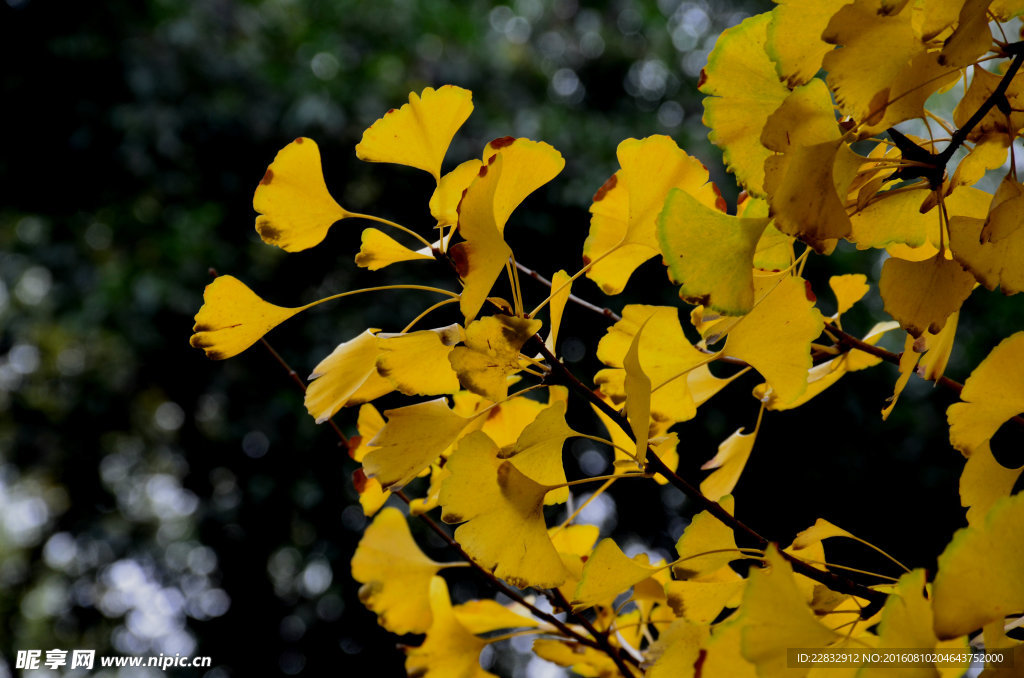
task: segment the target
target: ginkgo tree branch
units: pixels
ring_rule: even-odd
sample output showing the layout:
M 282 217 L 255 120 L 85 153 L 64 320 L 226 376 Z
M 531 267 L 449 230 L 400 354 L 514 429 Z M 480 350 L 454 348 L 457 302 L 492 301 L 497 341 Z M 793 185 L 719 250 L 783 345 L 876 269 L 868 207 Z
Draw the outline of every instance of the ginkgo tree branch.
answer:
M 716 501 L 710 499 L 695 486 L 670 469 L 653 450 L 648 449 L 645 470 L 661 475 L 670 483 L 694 501 L 698 506 L 732 529 L 755 541 L 762 549 L 767 548 L 770 541 L 730 513 Z M 834 573 L 820 570 L 783 551 L 782 555 L 798 573 L 816 581 L 835 591 L 858 597 L 870 601 L 861 612 L 862 618 L 868 618 L 881 608 L 887 597 L 886 593 L 874 590 Z M 535 335 L 530 341 L 537 346 L 539 351 L 550 363 L 552 370 L 547 379 L 547 383 L 560 383 L 587 401 L 619 425 L 628 436 L 634 440 L 631 427 L 622 414 L 603 401 L 545 347 L 541 338 Z
M 566 610 L 578 622 L 592 634 L 593 638 L 589 638 L 577 632 L 553 615 L 539 609 L 520 594 L 505 584 L 492 573 L 475 561 L 445 530 L 426 514 L 421 513 L 417 516 L 450 547 L 456 551 L 463 560 L 485 579 L 490 587 L 525 607 L 536 617 L 549 624 L 565 635 L 583 644 L 605 653 L 616 665 L 625 678 L 633 678 L 634 674 L 629 669 L 620 653 L 609 642 L 606 636 L 595 629 L 583 616 L 572 611 L 571 607 L 566 606 Z M 265 339 L 261 339 L 262 344 L 304 394 L 307 389 L 306 385 L 298 374 Z M 343 447 L 349 447 L 349 440 L 330 416 L 327 421 Z M 392 493 L 408 505 L 412 504 L 411 499 L 400 490 Z M 625 660 L 637 665 L 636 659 L 627 654 Z

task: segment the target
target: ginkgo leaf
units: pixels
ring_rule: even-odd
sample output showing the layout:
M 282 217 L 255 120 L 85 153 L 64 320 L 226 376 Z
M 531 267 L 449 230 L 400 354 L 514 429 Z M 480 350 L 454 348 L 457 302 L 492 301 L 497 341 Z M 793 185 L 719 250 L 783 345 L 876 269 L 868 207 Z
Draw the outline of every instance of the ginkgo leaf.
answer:
M 597 678 L 603 676 L 614 676 L 618 671 L 613 660 L 603 651 L 575 641 L 541 638 L 534 641 L 532 648 L 533 653 L 538 657 L 559 666 L 568 667 L 575 673 L 586 678 Z
M 1001 425 L 1013 416 L 1024 412 L 1024 332 L 1017 332 L 1001 341 L 974 370 L 965 382 L 960 394 L 961 402 L 952 404 L 947 410 L 947 417 L 950 427 L 950 443 L 967 456 L 978 449 L 993 437 Z
M 355 263 L 360 267 L 367 268 L 372 271 L 379 270 L 391 264 L 404 261 L 423 260 L 433 260 L 433 257 L 428 254 L 409 249 L 378 229 L 370 227 L 363 230 L 361 238 L 361 248 L 355 259 Z
M 664 585 L 668 603 L 673 609 L 676 615 L 697 622 L 713 622 L 726 606 L 737 606 L 747 581 L 730 569 L 719 571 L 731 573 L 728 577 L 706 577 L 699 579 L 674 580 Z
M 503 233 L 506 224 L 513 211 L 533 192 L 556 177 L 565 166 L 565 161 L 560 152 L 547 143 L 523 138 L 503 137 L 489 141 L 484 150 L 484 163 L 491 163 L 494 156 L 500 153 L 504 161 L 493 203 L 494 219 L 498 227 L 499 233 Z
M 945 67 L 960 68 L 972 63 L 991 49 L 992 39 L 987 10 L 993 0 L 965 0 L 960 11 L 956 28 L 953 33 L 945 42 L 938 61 Z
M 998 133 L 991 133 L 978 141 L 968 154 L 959 163 L 950 182 L 951 187 L 955 188 L 961 185 L 971 186 L 981 180 L 988 171 L 1001 167 L 1005 163 L 1010 143 L 1007 135 Z
M 450 409 L 444 397 L 386 411 L 387 423 L 369 443 L 371 447 L 363 460 L 364 468 L 368 476 L 377 478 L 384 488 L 399 489 L 414 478 L 458 439 L 461 432 L 475 420 L 459 416 Z
M 570 297 L 571 291 L 571 278 L 568 273 L 563 270 L 559 270 L 552 277 L 551 283 L 552 297 L 549 305 L 550 321 L 549 334 L 545 344 L 550 351 L 555 352 L 559 330 L 561 325 L 565 307 Z
M 405 647 L 407 655 L 405 666 L 408 675 L 418 678 L 498 678 L 493 674 L 482 669 L 479 662 L 479 654 L 489 642 L 474 635 L 460 623 L 452 607 L 447 585 L 442 577 L 434 576 L 429 585 L 429 598 L 432 620 L 422 644 L 416 647 Z
M 839 140 L 842 135 L 838 126 L 829 90 L 822 80 L 816 79 L 794 89 L 768 118 L 761 133 L 761 143 L 767 148 L 778 153 L 786 153 L 798 147 L 815 145 Z
M 502 229 L 495 220 L 494 211 L 495 196 L 503 165 L 503 157 L 499 153 L 492 164 L 480 166 L 478 176 L 465 192 L 459 207 L 459 231 L 465 241 L 452 246 L 448 251 L 464 286 L 460 299 L 460 307 L 468 326 L 479 312 L 498 277 L 506 265 L 512 252 L 502 236 Z
M 319 244 L 325 237 L 330 227 L 337 221 L 353 215 L 339 205 L 328 191 L 322 172 L 320 153 L 315 141 L 307 138 L 297 138 L 278 153 L 254 193 L 253 207 L 260 215 L 256 220 L 255 227 L 263 241 L 291 252 L 304 250 Z
M 737 483 L 751 453 L 759 429 L 760 421 L 759 417 L 758 425 L 753 432 L 744 435 L 742 427 L 738 429 L 719 445 L 716 455 L 702 466 L 702 470 L 716 469 L 700 483 L 700 492 L 710 499 L 717 500 L 721 497 L 731 494 Z
M 485 433 L 502 449 L 512 447 L 520 435 L 545 407 L 544 403 L 522 396 L 511 398 L 500 404 L 492 406 L 492 402 L 474 393 L 467 391 L 461 391 L 455 394 L 453 411 L 464 417 L 471 417 L 487 408 L 486 418 L 480 430 Z
M 893 410 L 901 394 L 914 371 L 921 354 L 915 350 L 916 343 L 913 336 L 908 333 L 904 342 L 904 349 L 900 357 L 899 364 L 899 376 L 895 385 L 893 395 L 887 399 L 887 404 L 881 412 L 883 420 L 886 420 Z
M 811 368 L 810 343 L 819 336 L 824 326 L 822 318 L 808 294 L 805 282 L 797 277 L 784 275 L 777 282 L 772 278 L 754 278 L 759 299 L 753 310 L 730 331 L 724 349 L 725 353 L 746 361 L 763 376 L 783 403 L 794 400 L 806 390 L 808 372 Z
M 520 370 L 520 350 L 525 342 L 542 327 L 541 320 L 502 316 L 485 316 L 470 323 L 466 327 L 465 346 L 454 347 L 449 355 L 450 364 L 465 388 L 494 402 L 502 401 L 507 395 L 508 384 L 507 377 Z
M 369 609 L 377 614 L 380 625 L 395 633 L 424 633 L 431 624 L 431 608 L 429 594 L 431 580 L 444 565 L 433 561 L 422 552 L 413 539 L 404 514 L 396 508 L 389 507 L 382 510 L 365 530 L 353 557 L 351 565 L 353 578 L 363 584 L 359 592 L 360 601 Z
M 969 132 L 966 137 L 968 141 L 977 141 L 994 133 L 1006 134 L 1009 138 L 1015 138 L 1024 125 L 1024 78 L 1018 75 L 1012 79 L 1005 92 L 1006 99 L 1009 105 L 1010 115 L 1005 114 L 998 106 L 994 106 Z M 972 69 L 972 78 L 967 90 L 953 111 L 953 123 L 960 128 L 978 111 L 985 101 L 991 97 L 1003 78 L 1001 74 L 994 73 L 979 66 Z
M 658 220 L 658 233 L 661 250 L 673 282 L 681 285 L 679 293 L 681 298 L 689 303 L 700 304 L 725 314 L 740 315 L 750 311 L 754 301 L 754 290 L 752 266 L 755 249 L 768 222 L 768 218 L 749 219 L 732 216 L 702 204 L 690 194 L 674 188 L 669 194 Z
M 428 87 L 419 94 L 410 93 L 409 102 L 397 110 L 392 109 L 364 132 L 356 150 L 357 157 L 363 161 L 393 163 L 419 168 L 433 175 L 436 181 L 440 181 L 440 169 L 451 140 L 473 110 L 472 95 L 471 91 L 450 85 L 446 85 L 436 89 Z
M 196 315 L 190 344 L 194 347 L 203 349 L 207 357 L 217 360 L 233 357 L 248 348 L 276 326 L 307 307 L 286 308 L 274 305 L 265 301 L 238 279 L 228 274 L 216 278 L 204 289 L 204 303 Z
M 766 159 L 764 184 L 777 228 L 784 233 L 799 238 L 820 253 L 830 249 L 832 240 L 848 237 L 851 232 L 851 222 L 845 208 L 845 198 L 847 188 L 860 167 L 862 158 L 854 153 L 840 138 L 832 141 L 794 147 L 786 153 L 773 155 Z
M 627 557 L 612 539 L 606 538 L 601 541 L 586 562 L 572 602 L 574 608 L 579 609 L 599 604 L 610 604 L 617 596 L 639 582 L 649 577 L 660 568 L 649 565 L 645 553 L 632 558 Z
M 306 409 L 318 424 L 324 422 L 346 405 L 356 405 L 373 400 L 393 390 L 392 383 L 377 373 L 376 364 L 379 353 L 378 339 L 375 334 L 376 330 L 369 329 L 351 340 L 340 344 L 316 366 L 309 377 L 312 381 L 306 391 L 305 398 Z
M 998 462 L 991 451 L 989 442 L 985 441 L 971 451 L 960 477 L 959 489 L 962 506 L 969 508 L 966 515 L 969 526 L 979 526 L 987 513 L 998 500 L 1010 495 L 1017 481 L 1024 472 L 1024 465 L 1018 468 L 1009 468 Z
M 867 278 L 864 274 L 845 274 L 830 276 L 829 285 L 837 299 L 837 311 L 833 317 L 837 318 L 847 311 L 868 293 L 870 289 Z
M 1024 254 L 1024 228 L 1018 228 L 998 241 L 983 242 L 984 220 L 965 217 L 952 217 L 949 224 L 950 247 L 956 260 L 971 273 L 973 278 L 990 290 L 1000 288 L 1003 293 L 1009 295 L 1024 291 L 1024 267 L 1019 266 Z
M 884 302 L 884 309 L 907 331 L 916 338 L 926 331 L 939 333 L 950 314 L 958 310 L 974 288 L 975 280 L 958 262 L 944 258 L 940 252 L 933 258 L 920 262 L 911 262 L 889 257 L 884 263 L 879 282 L 879 291 Z
M 859 0 L 839 9 L 832 17 L 822 35 L 822 39 L 841 48 L 831 51 L 823 57 L 822 67 L 828 72 L 827 81 L 842 112 L 858 120 L 873 124 L 881 120 L 891 97 L 889 88 L 916 55 L 925 51 L 912 26 L 912 12 L 905 8 L 902 12 L 885 14 L 878 13 L 875 2 Z
M 441 487 L 442 520 L 448 523 L 464 523 L 455 530 L 455 538 L 479 564 L 517 587 L 553 588 L 563 583 L 568 574 L 548 535 L 543 513 L 544 495 L 551 489 L 526 477 L 511 464 L 498 456 L 499 449 L 484 433 L 477 431 L 464 437 L 449 458 L 446 466 L 450 474 Z
M 942 377 L 951 354 L 954 343 L 954 339 L 959 320 L 959 310 L 950 315 L 942 329 L 939 333 L 927 333 L 922 336 L 926 337 L 927 351 L 919 362 L 917 372 L 924 380 L 937 381 Z
M 757 244 L 753 259 L 753 264 L 755 268 L 771 272 L 778 272 L 787 268 L 793 263 L 793 236 L 783 233 L 775 226 L 773 222 L 769 222 Z M 765 213 L 767 213 L 767 206 L 765 202 Z
M 457 323 L 443 328 L 419 331 L 395 336 L 379 335 L 378 344 L 379 352 L 376 363 L 378 373 L 389 380 L 397 390 L 407 395 L 438 395 L 455 393 L 460 387 L 458 377 L 449 363 L 448 358 L 453 348 L 462 338 L 462 329 Z
M 618 145 L 617 154 L 621 168 L 594 197 L 590 232 L 584 246 L 584 263 L 592 264 L 587 274 L 607 295 L 620 293 L 637 266 L 660 253 L 657 231 L 657 217 L 670 190 L 679 189 L 689 194 L 699 203 L 713 209 L 724 210 L 724 204 L 704 165 L 679 148 L 674 140 L 664 135 L 656 135 L 641 139 L 626 139 Z
M 624 388 L 626 395 L 625 403 L 627 419 L 631 428 L 636 447 L 636 462 L 642 469 L 646 460 L 651 414 L 651 398 L 652 380 L 644 371 L 639 358 L 639 351 L 642 333 L 650 318 L 648 318 L 638 328 L 623 361 L 625 371 Z
M 832 15 L 851 0 L 775 0 L 777 5 L 771 13 L 771 20 L 768 26 L 765 50 L 774 63 L 779 79 L 786 80 L 790 87 L 806 83 L 820 70 L 822 58 L 835 47 L 822 40 L 821 36 Z
M 699 366 L 709 361 L 710 356 L 696 349 L 686 338 L 679 321 L 677 308 L 645 305 L 627 305 L 622 312 L 622 318 L 611 327 L 598 344 L 597 356 L 600 361 L 613 369 L 599 371 L 594 380 L 611 397 L 625 397 L 624 376 L 625 358 L 642 324 L 647 323 L 647 329 L 638 344 L 639 365 L 641 370 L 650 380 L 653 392 L 649 391 L 652 415 L 659 420 L 676 422 L 689 420 L 695 416 L 696 406 L 689 389 L 688 375 Z
M 1000 183 L 992 199 L 985 225 L 981 231 L 981 242 L 998 242 L 1020 229 L 1024 224 L 1024 218 L 1021 213 L 1024 202 L 1024 185 L 1018 182 L 1012 173 L 1008 173 Z
M 753 16 L 721 33 L 702 73 L 699 90 L 705 94 L 703 124 L 710 129 L 709 139 L 723 151 L 727 169 L 735 174 L 738 182 L 753 196 L 764 197 L 764 162 L 772 153 L 759 142 L 764 122 L 778 108 L 790 92 L 785 84 L 780 82 L 774 64 L 765 51 L 768 29 L 773 14 L 767 13 Z
M 956 637 L 975 631 L 991 621 L 1024 611 L 1024 577 L 1020 576 L 1024 553 L 1024 492 L 996 502 L 981 525 L 959 529 L 938 559 L 938 569 L 933 586 L 934 629 L 937 636 L 943 639 Z
M 712 637 L 706 644 L 706 653 L 701 668 L 701 678 L 758 678 L 757 666 L 745 659 L 742 650 L 743 620 L 734 614 L 731 618 L 715 626 Z
M 523 431 L 516 442 L 510 457 L 510 462 L 522 473 L 539 484 L 552 486 L 564 484 L 566 479 L 562 458 L 562 452 L 565 440 L 578 434 L 566 424 L 565 417 L 567 404 L 563 401 L 555 401 L 542 411 L 537 416 Z M 544 501 L 548 504 L 564 503 L 569 497 L 568 487 L 561 487 L 548 493 Z
M 742 555 L 738 552 L 732 529 L 706 510 L 695 515 L 676 543 L 676 550 L 679 558 L 671 569 L 676 578 L 693 578 L 707 576 L 728 565 L 730 561 L 738 559 Z M 730 494 L 718 499 L 719 504 L 730 514 L 734 514 L 734 500 Z
M 904 244 L 910 247 L 919 247 L 928 241 L 928 235 L 938 222 L 938 216 L 934 213 L 923 214 L 920 210 L 923 195 L 921 191 L 907 191 L 884 196 L 851 215 L 851 240 L 856 243 L 858 249 L 881 248 L 895 243 Z
M 702 651 L 702 646 L 711 633 L 707 624 L 698 624 L 686 619 L 677 619 L 666 629 L 661 632 L 657 640 L 648 650 L 648 661 L 652 663 L 645 674 L 646 678 L 681 678 L 694 675 L 695 666 L 698 662 Z
M 932 651 L 939 642 L 933 629 L 933 616 L 930 601 L 924 596 L 925 584 L 925 570 L 920 568 L 904 574 L 886 600 L 878 627 L 878 648 L 883 650 L 887 648 L 918 648 L 922 651 Z M 858 675 L 867 678 L 884 678 L 892 674 L 892 666 L 865 666 Z M 913 675 L 923 678 L 927 676 L 939 678 L 939 671 L 933 667 L 919 667 Z
M 349 438 L 349 454 L 354 461 L 361 463 L 370 448 L 368 443 L 379 431 L 384 426 L 385 422 L 378 410 L 369 402 L 360 407 L 357 419 L 357 427 L 358 435 Z M 359 496 L 360 503 L 366 516 L 373 516 L 384 504 L 390 496 L 390 492 L 383 489 L 377 479 L 367 477 L 361 466 L 352 473 L 353 484 Z
M 505 606 L 492 599 L 480 599 L 466 602 L 453 608 L 456 617 L 461 625 L 471 633 L 478 635 L 504 629 L 527 628 L 536 628 L 541 626 L 541 622 L 532 616 L 527 616 L 528 610 L 521 605 L 515 604 L 523 613 Z
M 759 676 L 785 675 L 787 663 L 787 649 L 792 648 L 808 648 L 825 647 L 838 637 L 836 633 L 816 620 L 803 595 L 798 589 L 791 567 L 773 544 L 766 549 L 767 569 L 751 569 L 740 610 L 743 623 L 741 648 L 743 657 L 757 665 Z
M 438 225 L 452 225 L 458 223 L 458 209 L 464 193 L 477 176 L 482 165 L 480 160 L 472 159 L 462 163 L 442 177 L 429 201 L 429 208 Z

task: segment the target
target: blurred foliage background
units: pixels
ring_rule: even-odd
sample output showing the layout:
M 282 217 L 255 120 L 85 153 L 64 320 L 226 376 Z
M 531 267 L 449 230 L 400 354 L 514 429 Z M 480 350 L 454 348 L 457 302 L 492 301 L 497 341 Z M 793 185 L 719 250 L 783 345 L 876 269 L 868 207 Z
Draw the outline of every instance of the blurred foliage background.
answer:
M 731 204 L 736 194 L 702 128 L 697 77 L 718 32 L 771 4 L 701 0 L 516 0 L 508 4 L 466 0 L 215 0 L 82 3 L 51 0 L 7 0 L 0 8 L 6 138 L 0 160 L 0 660 L 0 676 L 13 675 L 17 649 L 92 648 L 103 654 L 212 656 L 213 670 L 178 670 L 186 676 L 321 675 L 402 674 L 402 655 L 359 603 L 347 564 L 365 522 L 348 478 L 355 467 L 327 430 L 312 423 L 285 372 L 258 346 L 225 363 L 211 363 L 187 342 L 210 268 L 238 276 L 273 303 L 290 305 L 390 278 L 354 268 L 360 228 L 339 227 L 314 251 L 289 255 L 261 243 L 252 228 L 251 194 L 277 150 L 296 136 L 311 136 L 321 145 L 328 185 L 344 206 L 426 228 L 430 178 L 412 169 L 357 163 L 352 150 L 364 128 L 415 90 L 451 82 L 473 90 L 476 111 L 449 151 L 447 167 L 478 154 L 489 139 L 510 134 L 546 140 L 564 152 L 567 170 L 513 218 L 512 244 L 523 262 L 543 273 L 579 267 L 591 195 L 616 168 L 615 147 L 621 139 L 665 132 L 708 165 Z M 877 420 L 896 371 L 885 366 L 856 376 L 803 411 L 768 417 L 738 495 L 740 515 L 782 542 L 823 515 L 919 566 L 931 563 L 960 517 L 954 480 L 961 463 L 945 441 L 943 410 L 950 397 L 913 381 L 885 430 Z M 272 333 L 268 338 L 301 375 L 337 345 L 371 325 L 395 332 L 424 307 L 421 299 L 390 296 L 317 308 Z M 624 487 L 595 504 L 591 517 L 635 552 L 643 544 L 666 556 L 690 514 L 684 501 L 667 489 L 660 503 Z M 733 429 L 753 426 L 758 406 L 743 387 L 683 432 L 683 468 L 693 474 Z M 1022 316 L 995 298 L 967 308 L 987 322 L 978 331 L 967 320 L 950 372 L 957 378 Z M 606 299 L 587 281 L 573 291 L 618 310 L 624 302 L 677 303 L 656 261 L 642 268 L 621 299 Z M 593 352 L 604 328 L 600 318 L 570 307 L 562 350 L 586 377 L 594 372 Z M 528 658 L 528 642 L 488 652 L 483 661 L 505 674 L 560 675 Z M 571 447 L 572 462 L 598 473 L 607 456 L 588 443 Z M 860 270 L 847 252 L 813 270 Z M 470 596 L 480 584 L 468 577 L 454 584 L 455 596 Z M 448 558 L 429 534 L 416 532 L 440 560 Z M 452 285 L 442 267 L 421 274 Z M 338 423 L 353 433 L 355 413 L 343 413 Z M 526 282 L 528 298 L 542 299 L 543 290 Z

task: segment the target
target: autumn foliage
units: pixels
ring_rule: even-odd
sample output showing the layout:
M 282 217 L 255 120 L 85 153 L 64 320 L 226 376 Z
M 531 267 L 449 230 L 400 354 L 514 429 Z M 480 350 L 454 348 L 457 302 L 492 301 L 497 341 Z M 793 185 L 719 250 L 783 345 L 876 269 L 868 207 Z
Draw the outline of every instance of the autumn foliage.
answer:
M 1024 189 L 1014 169 L 1014 141 L 1024 127 L 1024 44 L 1005 34 L 1024 1 L 778 0 L 774 11 L 752 17 L 722 33 L 700 78 L 707 128 L 743 192 L 736 206 L 727 206 L 704 165 L 664 135 L 622 141 L 617 150 L 619 167 L 595 193 L 581 269 L 550 275 L 550 294 L 530 308 L 519 282 L 529 253 L 514 253 L 503 235 L 520 203 L 564 169 L 560 151 L 541 141 L 501 137 L 446 173 L 442 169 L 450 141 L 473 110 L 471 92 L 452 85 L 426 89 L 372 123 L 355 150 L 361 160 L 419 167 L 437 181 L 427 207 L 434 223 L 418 230 L 340 207 L 325 186 L 317 144 L 301 137 L 280 151 L 255 191 L 256 228 L 264 241 L 292 252 L 317 246 L 334 224 L 370 220 L 354 263 L 365 268 L 404 267 L 410 284 L 346 291 L 302 307 L 268 304 L 233 276 L 219 276 L 207 288 L 191 342 L 216 360 L 235 356 L 296 313 L 330 299 L 401 287 L 441 298 L 387 332 L 372 327 L 344 341 L 315 367 L 306 390 L 305 406 L 319 424 L 358 407 L 350 453 L 363 466 L 355 477 L 365 515 L 374 516 L 351 563 L 365 605 L 395 634 L 425 634 L 422 644 L 407 648 L 406 670 L 417 677 L 484 676 L 479 651 L 513 633 L 535 634 L 534 653 L 585 676 L 717 677 L 817 675 L 822 669 L 787 665 L 790 648 L 1006 649 L 1024 667 L 1021 642 L 1006 634 L 1024 616 L 1024 496 L 1012 492 L 1023 469 L 1006 467 L 993 456 L 990 441 L 1005 422 L 1024 423 L 1024 330 L 1002 339 L 961 385 L 944 376 L 963 302 L 980 287 L 1010 295 L 1024 290 Z M 950 442 L 966 459 L 958 488 L 968 526 L 952 534 L 933 574 L 917 569 L 865 583 L 826 556 L 827 540 L 860 538 L 822 519 L 785 544 L 773 544 L 734 516 L 734 489 L 754 448 L 763 416 L 801 406 L 852 373 L 884 362 L 900 369 L 882 418 L 889 416 L 909 378 L 921 378 L 963 391 L 947 412 Z M 700 508 L 676 544 L 676 561 L 651 563 L 646 555 L 629 556 L 571 509 L 550 520 L 583 487 L 595 497 L 617 482 L 670 484 Z M 658 256 L 684 305 L 630 305 L 612 314 L 596 355 L 605 367 L 594 374 L 576 374 L 559 357 L 559 328 L 567 303 L 599 308 L 573 294 L 584 276 L 612 298 L 626 288 L 639 265 Z M 752 379 L 761 411 L 751 431 L 739 428 L 707 456 L 703 478 L 678 476 L 678 424 L 694 419 L 719 391 Z M 805 280 L 806 261 L 830 255 L 842 239 L 862 251 L 865 270 L 885 251 L 878 287 L 886 312 L 871 328 L 845 328 L 842 318 L 872 287 L 864 273 Z M 566 478 L 566 441 L 578 436 L 604 442 L 615 473 L 595 478 Z M 484 599 L 453 605 L 443 571 L 471 566 L 510 604 Z M 423 520 L 450 544 L 450 562 L 434 562 L 414 542 L 407 520 Z M 450 264 L 451 290 L 417 284 L 418 261 Z M 884 669 L 886 676 L 960 676 L 965 662 Z M 950 121 L 927 108 L 933 94 L 962 91 Z M 593 411 L 596 431 L 577 431 L 565 423 L 568 410 Z M 457 303 L 462 322 L 429 329 L 431 313 Z M 373 401 L 395 391 L 409 403 L 380 413 Z M 882 668 L 850 665 L 829 674 L 868 676 Z M 824 316 L 816 300 L 827 289 L 837 312 Z M 992 665 L 982 676 L 1009 676 L 1020 670 Z M 878 346 L 886 335 L 903 344 L 898 354 Z M 998 187 L 989 193 L 978 182 L 999 173 Z M 914 120 L 923 137 L 896 128 Z

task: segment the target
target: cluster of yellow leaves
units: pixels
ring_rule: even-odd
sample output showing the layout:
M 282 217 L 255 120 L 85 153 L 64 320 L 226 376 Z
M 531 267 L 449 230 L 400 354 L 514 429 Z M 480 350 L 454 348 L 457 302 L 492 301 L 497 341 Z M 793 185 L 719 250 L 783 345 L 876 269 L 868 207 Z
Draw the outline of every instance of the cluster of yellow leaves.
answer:
M 951 443 L 967 458 L 959 489 L 969 526 L 954 534 L 931 585 L 919 569 L 874 589 L 889 594 L 880 612 L 861 614 L 868 600 L 826 588 L 824 539 L 860 539 L 823 520 L 798 535 L 789 549 L 737 547 L 733 498 L 767 412 L 798 408 L 848 374 L 881 362 L 877 342 L 896 329 L 904 330 L 898 382 L 882 416 L 888 416 L 913 372 L 938 381 L 950 357 L 961 307 L 977 285 L 1013 294 L 1024 289 L 1024 189 L 1011 171 L 993 196 L 972 185 L 1003 163 L 1024 124 L 1024 76 L 1011 79 L 980 64 L 984 55 L 1008 56 L 992 38 L 988 19 L 1005 20 L 1024 11 L 1018 1 L 777 0 L 775 10 L 752 17 L 722 34 L 701 76 L 707 127 L 744 192 L 732 215 L 704 166 L 663 135 L 624 140 L 616 150 L 619 167 L 594 195 L 580 272 L 554 274 L 551 296 L 528 314 L 505 230 L 516 208 L 566 165 L 560 153 L 545 142 L 504 137 L 488 142 L 481 155 L 442 172 L 449 143 L 473 110 L 471 92 L 451 85 L 414 94 L 367 129 L 355 150 L 361 160 L 407 165 L 429 173 L 437 185 L 428 203 L 432 237 L 379 217 L 348 212 L 330 195 L 314 141 L 298 138 L 279 152 L 255 191 L 256 229 L 263 241 L 291 252 L 314 247 L 338 220 L 371 220 L 418 242 L 411 248 L 375 226 L 363 229 L 356 265 L 376 271 L 403 262 L 447 260 L 459 276 L 459 291 L 403 285 L 445 296 L 396 334 L 370 328 L 338 345 L 311 373 L 304 404 L 319 424 L 346 407 L 361 406 L 349 453 L 361 466 L 354 477 L 364 512 L 373 518 L 351 563 L 362 601 L 392 632 L 426 634 L 422 644 L 407 649 L 407 670 L 414 676 L 490 676 L 479 666 L 479 652 L 502 631 L 537 634 L 533 652 L 582 676 L 616 676 L 625 657 L 648 676 L 788 676 L 787 651 L 794 647 L 964 648 L 970 632 L 984 628 L 986 642 L 1006 643 L 1004 618 L 1024 612 L 1024 497 L 1012 491 L 1023 469 L 1005 468 L 993 456 L 990 443 L 1000 426 L 1024 412 L 1024 331 L 1006 339 L 976 368 L 948 413 Z M 675 545 L 676 560 L 654 562 L 642 551 L 631 557 L 595 527 L 578 523 L 563 459 L 566 440 L 584 435 L 569 427 L 567 389 L 545 383 L 572 283 L 584 274 L 609 296 L 622 292 L 638 267 L 660 255 L 681 299 L 694 306 L 685 330 L 676 307 L 628 304 L 600 341 L 593 408 L 608 432 L 614 471 L 600 487 L 667 465 L 657 482 L 666 482 L 679 459 L 679 434 L 671 431 L 739 376 L 756 370 L 757 423 L 732 432 L 705 463 L 700 493 L 722 510 L 696 514 Z M 236 356 L 288 318 L 324 301 L 391 287 L 348 291 L 295 308 L 271 305 L 234 277 L 222 275 L 207 287 L 190 342 L 215 360 Z M 803 267 L 812 253 L 830 254 L 843 240 L 885 254 L 877 289 L 892 321 L 877 323 L 852 347 L 839 341 L 844 314 L 872 291 L 861 273 L 830 278 L 836 312 L 826 317 Z M 952 178 L 927 173 L 942 143 L 902 135 L 892 127 L 912 119 L 929 120 L 925 102 L 962 79 L 967 89 L 952 123 L 972 127 Z M 515 588 L 545 590 L 568 601 L 568 626 L 532 607 L 480 600 L 454 606 L 441 570 L 469 564 Z M 409 502 L 411 515 L 439 512 L 468 561 L 438 563 L 419 548 L 402 511 L 385 504 L 407 485 L 423 491 Z M 412 330 L 427 313 L 458 301 L 460 322 L 432 329 Z M 414 400 L 380 412 L 372 401 L 396 393 Z M 1006 93 L 977 124 L 969 119 L 1000 87 Z M 887 673 L 894 676 L 949 675 L 955 668 Z M 504 271 L 511 300 L 493 296 Z M 571 510 L 561 524 L 548 523 L 562 504 Z M 549 304 L 547 342 L 537 312 Z M 525 375 L 543 382 L 510 393 Z M 853 666 L 846 674 L 871 677 L 878 671 Z

